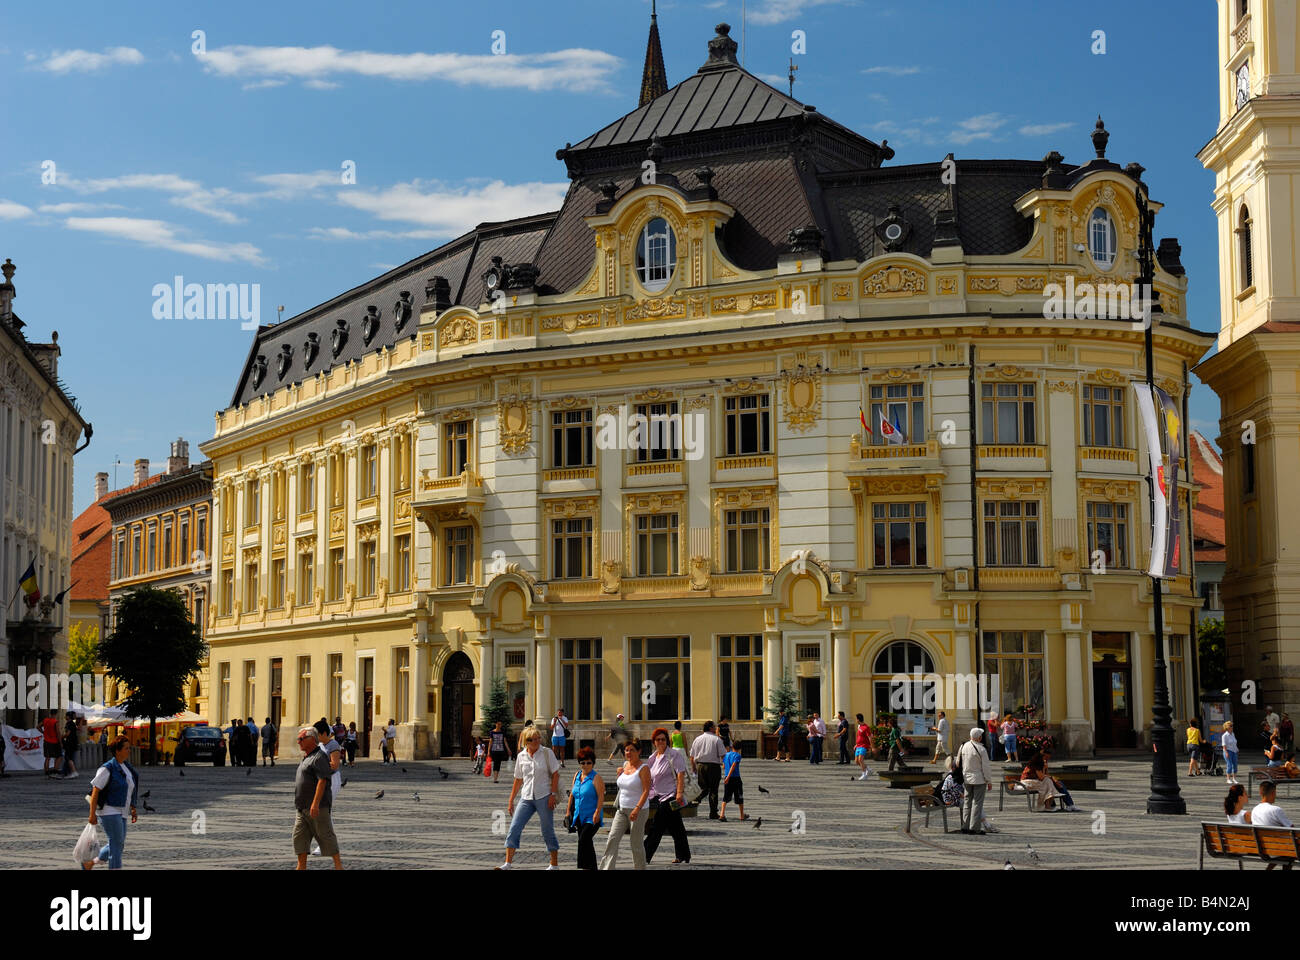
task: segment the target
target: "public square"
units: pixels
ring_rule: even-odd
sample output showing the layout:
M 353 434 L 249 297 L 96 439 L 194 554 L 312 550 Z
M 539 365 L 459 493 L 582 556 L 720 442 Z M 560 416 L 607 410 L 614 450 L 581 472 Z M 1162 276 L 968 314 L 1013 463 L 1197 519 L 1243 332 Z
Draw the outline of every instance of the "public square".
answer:
M 856 767 L 750 760 L 742 763 L 749 821 L 741 823 L 733 806 L 725 824 L 699 817 L 685 819 L 692 850 L 691 866 L 670 868 L 671 844 L 649 869 L 1002 869 L 1008 859 L 1017 870 L 1197 869 L 1199 821 L 1222 820 L 1222 778 L 1179 779 L 1189 814 L 1177 818 L 1144 815 L 1149 787 L 1149 754 L 1093 759 L 1091 767 L 1110 771 L 1100 790 L 1074 793 L 1080 813 L 1029 813 L 1024 797 L 1008 797 L 1002 813 L 992 792 L 984 810 L 1001 833 L 980 837 L 943 833 L 941 816 L 915 817 L 911 835 L 904 832 L 907 792 L 889 787 L 874 774 L 866 784 L 855 781 Z M 471 774 L 468 760 L 404 761 L 396 767 L 365 760 L 343 771 L 347 782 L 333 810 L 345 869 L 491 869 L 502 861 L 503 836 L 493 834 L 494 811 L 504 811 L 509 794 L 508 767 L 499 783 Z M 294 864 L 291 845 L 293 762 L 282 761 L 274 768 L 186 766 L 184 778 L 172 767 L 141 769 L 141 790 L 157 813 L 140 812 L 140 823 L 128 829 L 125 869 L 288 869 Z M 71 869 L 73 845 L 85 819 L 88 773 L 75 780 L 46 782 L 41 774 L 15 774 L 0 782 L 0 869 Z M 519 869 L 543 869 L 548 861 L 536 820 L 525 829 L 516 864 Z M 557 808 L 561 869 L 575 868 L 576 838 L 563 832 Z M 577 767 L 571 760 L 561 774 L 562 793 Z M 1207 860 L 1206 869 L 1238 869 L 1233 862 Z M 311 857 L 308 869 L 330 869 L 328 858 Z M 615 768 L 602 760 L 598 771 L 609 781 Z M 632 869 L 626 843 L 618 867 Z M 960 828 L 957 811 L 949 810 L 949 829 Z M 801 810 L 805 833 L 790 832 Z M 1294 818 L 1296 812 L 1285 795 L 1279 800 Z M 607 832 L 602 831 L 595 842 L 599 854 Z

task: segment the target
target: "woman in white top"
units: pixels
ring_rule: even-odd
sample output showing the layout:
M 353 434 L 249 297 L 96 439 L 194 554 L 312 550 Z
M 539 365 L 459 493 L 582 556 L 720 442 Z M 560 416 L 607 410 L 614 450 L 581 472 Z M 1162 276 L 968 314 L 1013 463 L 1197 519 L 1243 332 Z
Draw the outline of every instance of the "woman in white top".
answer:
M 91 781 L 92 790 L 88 800 L 90 804 L 88 823 L 94 825 L 102 821 L 108 841 L 93 860 L 84 862 L 83 869 L 92 869 L 94 865 L 107 862 L 112 870 L 121 869 L 123 848 L 127 830 L 126 819 L 128 809 L 132 825 L 137 822 L 138 777 L 134 768 L 127 760 L 130 750 L 128 737 L 118 736 L 110 746 L 112 757 L 98 769 Z
M 1245 788 L 1239 784 L 1233 784 L 1225 798 L 1224 805 L 1228 824 L 1251 824 L 1251 812 L 1245 809 L 1247 798 Z
M 1238 768 L 1238 742 L 1233 731 L 1233 721 L 1224 721 L 1221 737 L 1221 748 L 1224 755 L 1226 767 L 1226 781 L 1228 785 L 1238 784 L 1236 776 Z
M 624 833 L 631 827 L 631 841 L 634 870 L 645 870 L 644 828 L 647 818 L 644 809 L 648 801 L 651 788 L 651 777 L 649 767 L 641 761 L 638 741 L 630 735 L 624 747 L 625 763 L 620 769 L 617 779 L 618 790 L 617 811 L 611 824 L 606 846 L 600 865 L 600 870 L 612 870 L 616 863 L 620 844 Z

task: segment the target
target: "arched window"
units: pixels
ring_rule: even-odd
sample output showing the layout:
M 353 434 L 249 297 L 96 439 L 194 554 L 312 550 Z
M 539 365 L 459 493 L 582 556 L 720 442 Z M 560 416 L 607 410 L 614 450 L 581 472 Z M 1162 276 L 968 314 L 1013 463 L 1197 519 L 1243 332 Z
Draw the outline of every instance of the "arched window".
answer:
M 676 257 L 676 244 L 674 231 L 664 218 L 654 218 L 648 222 L 642 231 L 638 241 L 636 253 L 636 272 L 641 285 L 649 292 L 658 292 L 667 286 L 673 273 Z
M 1253 264 L 1251 244 L 1251 221 L 1247 206 L 1243 205 L 1240 211 L 1238 228 L 1236 232 L 1238 237 L 1241 285 L 1241 289 L 1246 290 L 1253 286 Z
M 913 641 L 899 640 L 887 645 L 876 657 L 873 669 L 874 713 L 897 713 L 900 727 L 905 736 L 924 736 L 935 712 L 936 694 L 934 682 L 927 683 L 910 679 L 917 674 L 921 676 L 934 673 L 934 661 L 921 645 Z
M 1109 270 L 1115 260 L 1117 244 L 1117 234 L 1112 218 L 1104 208 L 1098 207 L 1092 213 L 1089 219 L 1088 233 L 1090 254 L 1095 263 L 1100 269 Z

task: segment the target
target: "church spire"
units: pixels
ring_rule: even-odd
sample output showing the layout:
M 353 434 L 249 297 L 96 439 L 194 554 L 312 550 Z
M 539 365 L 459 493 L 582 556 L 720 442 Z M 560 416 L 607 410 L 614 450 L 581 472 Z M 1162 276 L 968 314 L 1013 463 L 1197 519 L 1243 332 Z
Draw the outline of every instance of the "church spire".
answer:
M 643 106 L 667 92 L 668 87 L 657 23 L 657 14 L 655 0 L 652 0 L 652 16 L 638 107 Z

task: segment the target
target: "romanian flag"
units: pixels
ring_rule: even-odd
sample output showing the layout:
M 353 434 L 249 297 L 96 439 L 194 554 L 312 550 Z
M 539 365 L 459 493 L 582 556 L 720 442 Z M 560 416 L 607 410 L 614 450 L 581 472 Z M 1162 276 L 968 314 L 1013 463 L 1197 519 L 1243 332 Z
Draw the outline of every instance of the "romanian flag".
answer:
M 20 579 L 20 587 L 24 593 L 26 602 L 29 606 L 33 605 L 40 600 L 41 595 L 37 585 L 34 559 Z
M 861 406 L 860 405 L 859 411 L 861 424 L 866 432 L 869 436 L 873 435 L 872 431 L 868 424 L 866 417 Z

